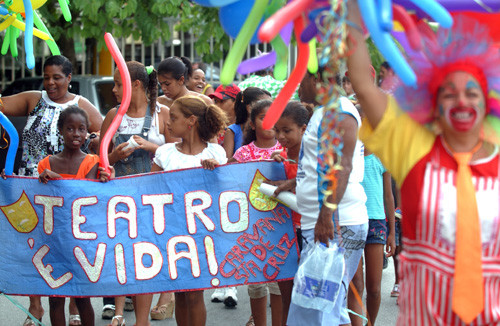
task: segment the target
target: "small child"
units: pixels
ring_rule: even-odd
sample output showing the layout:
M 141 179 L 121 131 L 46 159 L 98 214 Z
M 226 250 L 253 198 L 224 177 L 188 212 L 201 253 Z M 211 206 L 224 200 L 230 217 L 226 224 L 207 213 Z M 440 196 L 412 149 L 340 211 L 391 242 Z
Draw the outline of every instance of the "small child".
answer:
M 297 163 L 299 159 L 299 155 L 302 137 L 307 127 L 307 124 L 312 114 L 312 108 L 307 108 L 298 101 L 291 101 L 286 106 L 280 118 L 275 124 L 274 129 L 278 140 L 285 150 L 271 154 L 276 161 L 284 163 L 286 176 L 288 180 L 284 181 L 282 180 L 272 183 L 279 186 L 274 193 L 277 195 L 282 191 L 290 191 L 295 192 L 297 169 Z M 290 304 L 293 285 L 293 280 L 278 282 L 283 306 L 282 311 L 282 315 L 283 325 L 286 325 L 287 318 Z M 297 236 L 297 243 L 301 244 L 300 235 L 300 215 L 296 212 L 292 212 L 292 217 Z
M 86 112 L 75 105 L 72 105 L 61 112 L 57 125 L 59 131 L 63 138 L 64 146 L 63 151 L 55 155 L 50 155 L 41 160 L 38 165 L 39 181 L 45 184 L 52 179 L 64 178 L 67 179 L 98 179 L 98 173 L 100 170 L 100 181 L 105 182 L 109 180 L 109 175 L 98 167 L 99 159 L 97 155 L 86 154 L 79 149 L 85 141 L 88 130 L 89 120 Z M 65 297 L 49 297 L 51 325 L 65 325 L 65 315 L 64 311 L 65 301 Z M 81 317 L 81 321 L 82 325 L 94 325 L 94 312 L 91 303 L 90 298 L 75 298 L 75 302 Z
M 226 152 L 228 159 L 232 158 L 235 152 L 243 145 L 244 131 L 246 129 L 252 104 L 260 100 L 267 99 L 271 99 L 271 94 L 266 90 L 256 87 L 247 87 L 244 91 L 240 91 L 236 96 L 234 105 L 235 119 L 235 123 L 230 125 L 226 131 L 224 138 L 223 146 Z
M 272 153 L 284 149 L 276 139 L 275 131 L 272 129 L 267 130 L 263 128 L 262 122 L 272 102 L 271 100 L 260 100 L 251 107 L 249 125 L 245 132 L 244 145 L 237 150 L 232 158 L 228 162 L 242 162 L 271 159 Z M 268 289 L 271 294 L 272 320 L 272 326 L 281 325 L 281 294 L 277 282 L 261 284 L 248 286 L 248 293 L 250 297 L 251 308 L 253 319 L 253 323 L 258 326 L 262 325 L 266 325 L 266 315 L 267 295 Z
M 198 97 L 192 96 L 184 96 L 174 101 L 171 107 L 168 128 L 172 136 L 182 139 L 176 143 L 168 143 L 159 147 L 156 152 L 151 171 L 169 171 L 197 167 L 213 170 L 216 165 L 227 163 L 226 153 L 220 145 L 208 142 L 226 127 L 226 117 L 224 112 L 214 104 L 208 105 Z M 197 291 L 175 292 L 175 317 L 178 325 L 206 325 L 206 310 L 203 295 L 203 290 Z

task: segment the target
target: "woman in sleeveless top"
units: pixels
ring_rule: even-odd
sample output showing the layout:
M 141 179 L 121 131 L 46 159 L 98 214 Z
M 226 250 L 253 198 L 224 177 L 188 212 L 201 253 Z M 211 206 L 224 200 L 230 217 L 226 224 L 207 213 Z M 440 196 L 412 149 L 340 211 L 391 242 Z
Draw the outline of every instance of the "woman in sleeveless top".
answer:
M 46 156 L 58 153 L 63 150 L 63 143 L 57 129 L 57 123 L 60 112 L 70 105 L 77 105 L 88 113 L 90 120 L 89 132 L 99 131 L 102 123 L 102 118 L 99 112 L 87 99 L 69 92 L 69 84 L 71 80 L 72 64 L 65 56 L 57 55 L 47 59 L 44 64 L 44 78 L 43 83 L 45 91 L 28 91 L 2 98 L 4 108 L 3 113 L 8 116 L 28 116 L 27 123 L 23 131 L 22 138 L 23 151 L 19 175 L 37 176 L 37 163 Z
M 130 106 L 125 114 L 117 131 L 113 138 L 113 143 L 110 147 L 108 156 L 110 164 L 115 168 L 116 177 L 150 172 L 152 159 L 157 148 L 164 143 L 173 141 L 170 136 L 167 127 L 167 123 L 169 119 L 169 111 L 166 107 L 157 105 L 157 78 L 156 71 L 151 67 L 146 68 L 142 63 L 131 61 L 126 63 L 130 74 L 132 85 L 132 93 Z M 136 326 L 149 325 L 148 318 L 153 294 L 146 295 L 139 295 L 134 298 L 135 302 Z M 123 313 L 125 302 L 125 297 L 116 297 L 115 302 L 115 315 L 112 320 L 112 325 L 123 325 Z M 123 95 L 121 75 L 117 69 L 114 75 L 115 85 L 112 91 L 120 103 Z M 102 135 L 106 133 L 119 107 L 109 111 L 104 120 L 101 131 Z M 127 147 L 131 136 L 138 145 L 135 147 Z M 109 304 L 106 299 L 105 305 Z
M 60 113 L 70 105 L 77 105 L 87 113 L 90 121 L 89 132 L 95 132 L 101 130 L 102 118 L 98 110 L 86 99 L 78 95 L 68 92 L 72 74 L 72 64 L 67 58 L 61 55 L 57 55 L 49 58 L 45 61 L 43 69 L 44 73 L 43 83 L 44 91 L 27 91 L 11 96 L 2 97 L 3 107 L 0 106 L 0 110 L 7 116 L 27 116 L 28 120 L 21 137 L 23 150 L 19 174 L 26 176 L 38 176 L 37 166 L 40 160 L 47 156 L 59 153 L 63 148 L 63 142 L 57 127 L 57 123 Z M 39 297 L 30 297 L 30 304 L 29 311 L 35 318 L 41 318 L 44 313 Z M 33 321 L 28 317 L 23 325 L 36 325 Z

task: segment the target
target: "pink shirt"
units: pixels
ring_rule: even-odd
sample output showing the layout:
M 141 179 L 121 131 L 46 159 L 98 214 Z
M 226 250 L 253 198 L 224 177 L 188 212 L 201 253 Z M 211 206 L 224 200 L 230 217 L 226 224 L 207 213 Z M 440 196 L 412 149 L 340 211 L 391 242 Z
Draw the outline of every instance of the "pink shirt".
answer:
M 258 160 L 263 160 L 270 159 L 273 152 L 283 150 L 283 148 L 277 140 L 276 143 L 273 147 L 267 148 L 260 148 L 256 146 L 253 141 L 250 144 L 240 147 L 235 153 L 233 157 L 239 162 L 244 162 Z

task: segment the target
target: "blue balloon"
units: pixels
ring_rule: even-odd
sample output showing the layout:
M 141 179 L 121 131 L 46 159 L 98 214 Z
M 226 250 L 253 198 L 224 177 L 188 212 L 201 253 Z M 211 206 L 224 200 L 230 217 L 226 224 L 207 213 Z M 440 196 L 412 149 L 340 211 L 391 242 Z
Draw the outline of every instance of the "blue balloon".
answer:
M 7 153 L 5 167 L 5 175 L 12 175 L 14 166 L 15 158 L 18 149 L 19 143 L 19 136 L 16 129 L 9 119 L 0 111 L 0 124 L 4 127 L 8 134 L 10 139 L 10 145 Z
M 30 0 L 23 0 L 25 11 L 25 33 L 24 37 L 25 45 L 26 62 L 28 69 L 33 69 L 35 65 L 35 62 L 33 50 L 33 25 L 34 21 L 32 5 Z
M 244 1 L 240 1 L 220 8 L 219 13 L 219 20 L 221 25 L 226 33 L 232 38 L 236 38 L 240 31 L 256 0 L 246 0 Z M 257 32 L 264 20 L 263 18 L 258 27 L 252 37 L 250 44 L 255 44 L 259 43 Z
M 379 23 L 379 19 L 376 8 L 375 3 L 376 0 L 366 0 L 358 2 L 359 8 L 366 26 L 374 42 L 379 50 L 404 83 L 407 85 L 416 87 L 417 78 L 414 72 L 404 58 L 388 32 L 384 31 Z
M 393 18 L 392 1 L 390 0 L 378 0 L 378 6 L 380 10 L 379 13 L 379 17 L 381 24 L 382 29 L 388 32 L 390 32 L 393 28 Z
M 9 13 L 8 9 L 7 9 L 2 5 L 0 5 L 0 15 L 8 15 Z
M 203 6 L 208 7 L 222 7 L 235 2 L 239 1 L 241 0 L 192 0 L 196 3 Z

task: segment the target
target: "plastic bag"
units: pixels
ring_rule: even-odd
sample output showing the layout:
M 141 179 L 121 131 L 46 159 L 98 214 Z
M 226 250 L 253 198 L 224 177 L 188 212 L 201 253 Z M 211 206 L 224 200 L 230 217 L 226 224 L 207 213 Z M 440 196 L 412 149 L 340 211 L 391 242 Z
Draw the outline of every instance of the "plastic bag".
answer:
M 339 248 L 336 243 L 331 243 L 329 247 L 319 243 L 310 243 L 302 254 L 298 269 L 294 279 L 294 284 L 292 292 L 292 302 L 297 305 L 305 308 L 319 310 L 327 313 L 332 311 L 338 296 L 345 269 L 344 252 L 344 248 Z

